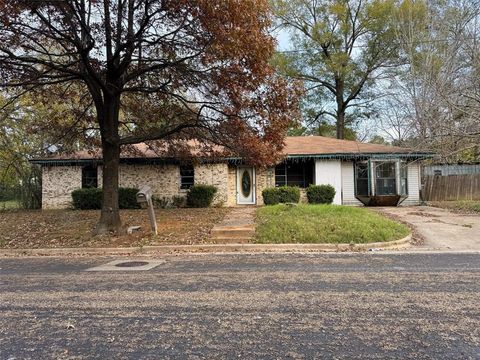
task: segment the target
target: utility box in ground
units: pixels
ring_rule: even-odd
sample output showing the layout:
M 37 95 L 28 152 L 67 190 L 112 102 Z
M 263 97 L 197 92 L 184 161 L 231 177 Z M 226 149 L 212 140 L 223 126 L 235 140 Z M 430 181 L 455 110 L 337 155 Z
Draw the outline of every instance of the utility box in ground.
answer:
M 151 226 L 153 231 L 156 236 L 157 234 L 157 225 L 153 206 L 152 195 L 152 191 L 150 186 L 146 185 L 143 185 L 139 190 L 136 195 L 136 199 L 139 204 L 146 203 L 148 211 Z

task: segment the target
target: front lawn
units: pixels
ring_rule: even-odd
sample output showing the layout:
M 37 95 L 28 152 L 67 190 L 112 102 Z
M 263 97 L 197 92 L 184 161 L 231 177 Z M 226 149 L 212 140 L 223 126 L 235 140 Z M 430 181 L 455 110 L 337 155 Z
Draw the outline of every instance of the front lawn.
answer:
M 260 207 L 257 212 L 256 243 L 367 243 L 397 240 L 407 236 L 410 232 L 406 226 L 396 222 L 364 208 L 330 205 L 305 205 L 301 204 L 296 206 L 280 205 Z
M 130 226 L 135 225 L 141 225 L 141 230 L 130 235 L 114 236 L 92 236 L 92 229 L 99 219 L 100 211 L 96 210 L 60 210 L 28 211 L 22 210 L 0 211 L 0 248 L 45 248 L 68 247 L 124 247 L 148 245 L 181 244 L 202 244 L 208 242 L 211 228 L 218 222 L 222 220 L 229 209 L 225 208 L 205 208 L 201 209 L 182 208 L 178 209 L 155 209 L 158 227 L 158 236 L 153 236 L 151 232 L 147 213 L 145 209 L 133 210 L 121 210 L 121 216 L 124 223 Z

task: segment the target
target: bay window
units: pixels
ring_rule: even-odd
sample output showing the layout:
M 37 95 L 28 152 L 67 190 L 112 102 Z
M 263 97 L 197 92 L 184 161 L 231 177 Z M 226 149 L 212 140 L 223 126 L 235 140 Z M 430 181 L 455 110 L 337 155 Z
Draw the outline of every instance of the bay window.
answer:
M 356 174 L 356 194 L 362 196 L 368 196 L 370 192 L 369 179 L 369 170 L 368 163 L 366 162 L 362 162 L 360 163 L 356 163 L 355 176 Z
M 376 191 L 376 195 L 397 195 L 396 182 L 396 169 L 395 162 L 382 162 L 380 163 L 376 163 L 375 168 L 375 176 L 376 182 L 375 187 Z
M 397 160 L 391 161 L 364 161 L 355 163 L 355 192 L 356 196 L 366 197 L 379 196 L 408 196 L 408 182 L 407 163 Z

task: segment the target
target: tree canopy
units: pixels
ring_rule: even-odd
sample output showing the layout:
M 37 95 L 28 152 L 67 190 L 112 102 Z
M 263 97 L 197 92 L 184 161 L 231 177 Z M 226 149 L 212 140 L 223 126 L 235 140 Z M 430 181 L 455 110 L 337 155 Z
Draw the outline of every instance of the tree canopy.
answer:
M 253 163 L 266 164 L 278 158 L 287 129 L 296 118 L 298 87 L 294 84 L 289 85 L 276 74 L 269 61 L 274 51 L 275 41 L 269 33 L 271 16 L 267 0 L 61 0 L 43 0 L 33 1 L 7 0 L 0 3 L 0 86 L 4 88 L 46 93 L 57 98 L 75 98 L 72 124 L 63 124 L 84 128 L 84 134 L 98 134 L 103 152 L 103 208 L 97 232 L 119 230 L 121 226 L 118 210 L 118 166 L 121 146 L 149 141 L 153 148 L 157 139 L 175 145 L 181 140 L 197 139 L 207 153 L 213 145 L 219 145 Z
M 378 79 L 383 76 L 383 70 L 394 65 L 398 54 L 398 46 L 395 35 L 395 24 L 396 2 L 392 0 L 332 0 L 314 1 L 292 0 L 273 0 L 274 8 L 279 26 L 290 32 L 292 44 L 292 48 L 280 53 L 276 60 L 277 66 L 290 77 L 303 80 L 307 91 L 303 104 L 306 123 L 315 125 L 332 119 L 336 127 L 336 138 L 345 138 L 345 128 L 351 125 L 361 117 L 371 117 L 371 101 L 373 97 L 372 87 Z

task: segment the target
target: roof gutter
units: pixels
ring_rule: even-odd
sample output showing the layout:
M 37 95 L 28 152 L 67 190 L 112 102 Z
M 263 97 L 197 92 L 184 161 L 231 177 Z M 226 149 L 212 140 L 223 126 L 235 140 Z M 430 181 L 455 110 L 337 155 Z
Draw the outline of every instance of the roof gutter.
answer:
M 319 154 L 303 154 L 287 155 L 285 159 L 298 160 L 309 160 L 313 159 L 340 160 L 393 159 L 418 160 L 425 159 L 430 159 L 435 157 L 435 153 L 429 153 L 417 152 L 415 153 L 361 153 L 355 154 L 351 153 Z M 46 166 L 78 166 L 90 164 L 102 164 L 102 159 L 31 159 L 30 163 Z M 120 164 L 180 164 L 181 160 L 174 158 L 120 158 Z M 238 157 L 230 157 L 218 159 L 200 159 L 199 161 L 203 163 L 225 162 L 234 163 L 238 163 L 242 162 L 242 158 Z

